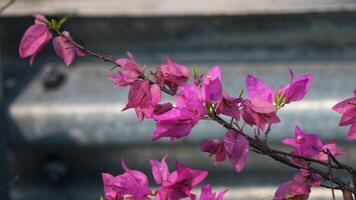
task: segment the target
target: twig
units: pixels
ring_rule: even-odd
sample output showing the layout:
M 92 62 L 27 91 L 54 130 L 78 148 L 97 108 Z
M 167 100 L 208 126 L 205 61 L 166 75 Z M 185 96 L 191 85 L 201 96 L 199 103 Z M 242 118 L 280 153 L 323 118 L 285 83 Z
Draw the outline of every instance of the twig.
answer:
M 15 3 L 16 0 L 11 0 L 9 1 L 4 5 L 0 8 L 0 15 L 2 13 L 9 7 L 14 3 Z
M 331 180 L 332 173 L 331 162 L 330 154 L 331 155 L 330 151 L 329 149 L 325 150 L 328 152 L 328 166 L 329 164 L 328 169 L 328 173 Z M 331 188 L 332 196 L 333 200 L 335 200 L 335 194 L 333 186 L 333 182 L 330 182 L 331 186 Z

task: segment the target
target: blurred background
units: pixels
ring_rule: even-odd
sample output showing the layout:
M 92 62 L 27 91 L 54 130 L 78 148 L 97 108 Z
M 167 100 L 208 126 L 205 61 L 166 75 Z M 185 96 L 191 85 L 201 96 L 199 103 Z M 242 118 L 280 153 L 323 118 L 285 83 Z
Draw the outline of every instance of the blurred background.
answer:
M 152 67 L 157 66 L 171 56 L 179 63 L 191 68 L 196 64 L 203 71 L 216 64 L 221 66 L 224 86 L 229 93 L 236 94 L 244 87 L 245 75 L 252 73 L 274 87 L 289 81 L 288 68 L 293 68 L 297 74 L 313 73 L 314 78 L 310 91 L 303 101 L 289 105 L 279 113 L 283 123 L 273 126 L 269 139 L 272 145 L 277 148 L 288 150 L 285 146 L 279 145 L 282 138 L 293 135 L 294 126 L 298 123 L 305 131 L 317 133 L 325 140 L 336 138 L 342 149 L 350 154 L 342 160 L 355 167 L 356 162 L 354 142 L 346 142 L 345 137 L 349 127 L 341 128 L 337 126 L 340 116 L 330 109 L 336 102 L 351 96 L 356 86 L 356 0 L 221 0 L 217 1 L 195 0 L 150 0 L 50 0 L 17 0 L 0 15 L 0 97 L 1 104 L 0 139 L 0 200 L 97 200 L 102 193 L 101 172 L 121 173 L 120 159 L 125 159 L 129 167 L 146 171 L 151 181 L 149 159 L 159 159 L 168 152 L 171 170 L 176 159 L 193 168 L 209 169 L 209 176 L 206 182 L 211 182 L 218 190 L 229 186 L 228 199 L 271 199 L 277 186 L 290 179 L 295 171 L 259 155 L 251 152 L 245 170 L 237 175 L 228 162 L 215 166 L 212 159 L 198 150 L 201 139 L 221 137 L 225 131 L 211 122 L 202 122 L 194 128 L 190 136 L 174 143 L 164 140 L 152 143 L 150 139 L 154 128 L 154 122 L 148 119 L 139 124 L 133 111 L 120 112 L 127 100 L 127 89 L 114 89 L 106 77 L 110 73 L 111 65 L 89 57 L 78 59 L 72 67 L 66 69 L 49 44 L 37 57 L 33 66 L 29 66 L 28 60 L 20 60 L 18 53 L 18 45 L 24 31 L 34 22 L 30 14 L 39 12 L 51 17 L 61 17 L 65 15 L 71 17 L 62 30 L 68 30 L 72 36 L 89 48 L 116 57 L 125 56 L 126 51 L 132 52 L 140 63 Z M 312 192 L 311 199 L 330 199 L 331 191 L 324 189 L 317 189 Z M 0 0 L 0 6 L 5 5 L 8 0 Z

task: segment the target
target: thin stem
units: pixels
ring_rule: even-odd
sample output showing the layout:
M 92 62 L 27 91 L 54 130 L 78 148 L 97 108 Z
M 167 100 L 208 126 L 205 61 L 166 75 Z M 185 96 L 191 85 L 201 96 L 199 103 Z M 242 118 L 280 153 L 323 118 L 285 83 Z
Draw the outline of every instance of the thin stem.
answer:
M 0 8 L 0 15 L 2 13 L 14 3 L 15 3 L 16 0 L 11 0 L 6 3 L 6 4 L 1 7 Z
M 330 149 L 327 149 L 328 155 L 328 166 L 329 164 L 328 169 L 328 173 L 331 180 L 332 172 L 331 163 L 331 159 L 329 155 L 331 154 L 329 150 Z M 333 182 L 329 183 L 331 184 L 331 188 L 332 196 L 333 200 L 335 200 L 335 194 L 333 186 Z

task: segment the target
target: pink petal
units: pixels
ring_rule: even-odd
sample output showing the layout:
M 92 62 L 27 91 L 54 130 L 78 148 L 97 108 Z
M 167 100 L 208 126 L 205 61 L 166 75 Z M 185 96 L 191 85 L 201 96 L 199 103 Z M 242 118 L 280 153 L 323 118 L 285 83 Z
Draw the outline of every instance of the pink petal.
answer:
M 167 155 L 165 155 L 160 162 L 156 160 L 150 160 L 151 166 L 152 168 L 152 172 L 154 179 L 157 184 L 161 184 L 167 180 L 169 175 L 169 172 L 168 167 L 166 161 Z
M 353 122 L 349 130 L 347 137 L 347 139 L 351 140 L 356 139 L 356 121 L 354 122 Z
M 57 55 L 58 56 L 62 59 L 65 65 L 67 66 L 71 65 L 74 60 L 76 53 L 76 49 L 73 44 L 68 41 L 64 36 L 58 36 L 54 38 L 52 42 L 53 46 L 54 49 Z
M 255 77 L 251 75 L 247 75 L 246 82 L 247 92 L 247 96 L 249 100 L 260 99 L 264 100 L 268 102 L 273 103 L 274 101 L 274 93 L 273 89 L 263 82 Z
M 34 24 L 27 29 L 22 38 L 20 42 L 19 53 L 21 58 L 27 58 L 25 57 L 35 56 L 48 42 L 52 37 L 52 35 L 49 31 L 48 27 L 46 25 L 42 24 Z
M 347 110 L 343 113 L 339 123 L 339 126 L 343 126 L 348 125 L 353 123 L 353 121 L 356 121 L 356 106 L 354 106 L 354 107 Z
M 225 149 L 228 155 L 230 160 L 234 166 L 237 172 L 241 172 L 243 169 L 247 160 L 249 144 L 248 140 L 243 136 L 231 130 L 229 130 L 226 134 L 224 138 L 224 143 Z
M 256 112 L 261 113 L 271 113 L 276 111 L 276 109 L 274 105 L 269 102 L 259 98 L 254 98 L 256 99 L 252 100 L 250 105 L 252 109 Z
M 355 105 L 352 104 L 356 104 L 356 97 L 351 97 L 353 98 L 349 98 L 342 101 L 336 104 L 332 109 L 341 114 L 354 107 Z
M 298 79 L 294 80 L 286 90 L 285 93 L 285 98 L 287 102 L 294 102 L 303 99 L 306 94 L 310 84 L 312 80 L 312 75 L 303 75 L 305 76 L 300 76 Z
M 223 94 L 221 79 L 221 74 L 219 66 L 214 66 L 209 70 L 203 79 L 202 84 L 202 97 L 204 101 L 209 102 L 214 102 L 220 100 L 222 97 L 222 92 Z
M 208 173 L 208 171 L 202 170 L 198 170 L 189 168 L 182 164 L 178 162 L 176 162 L 176 169 L 178 174 L 177 181 L 179 182 L 183 181 L 183 182 L 191 187 L 188 189 L 192 189 L 195 187 L 200 183 L 207 177 Z

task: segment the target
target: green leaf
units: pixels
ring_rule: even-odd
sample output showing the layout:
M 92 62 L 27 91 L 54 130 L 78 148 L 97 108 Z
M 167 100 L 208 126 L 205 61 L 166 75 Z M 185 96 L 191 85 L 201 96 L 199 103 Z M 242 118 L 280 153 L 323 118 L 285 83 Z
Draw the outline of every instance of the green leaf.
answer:
M 57 30 L 58 30 L 57 27 L 57 21 L 55 19 L 51 19 L 51 25 L 52 29 Z
M 241 89 L 240 93 L 239 94 L 240 99 L 241 98 L 244 92 L 244 89 Z
M 276 106 L 280 106 L 281 102 L 281 98 L 278 92 L 279 91 L 275 91 L 274 95 L 275 97 L 275 102 Z
M 102 196 L 100 196 L 100 200 L 104 200 L 104 197 Z
M 198 67 L 195 65 L 193 68 L 193 73 L 194 77 L 196 77 L 198 73 Z
M 51 28 L 51 22 L 45 18 L 42 20 L 41 21 L 47 25 L 47 27 Z
M 57 25 L 58 29 L 59 30 L 62 26 L 68 19 L 68 18 L 69 17 L 66 16 L 62 17 L 59 21 Z

